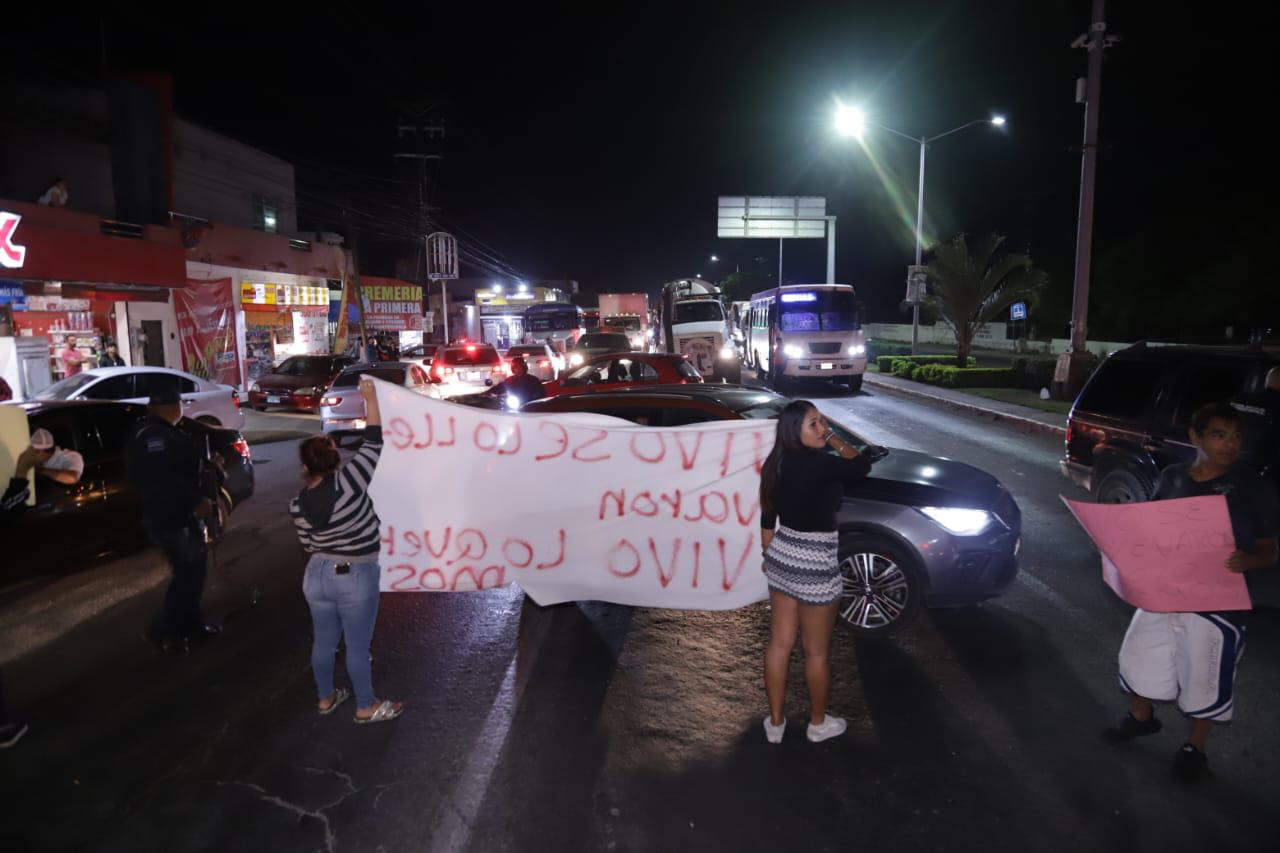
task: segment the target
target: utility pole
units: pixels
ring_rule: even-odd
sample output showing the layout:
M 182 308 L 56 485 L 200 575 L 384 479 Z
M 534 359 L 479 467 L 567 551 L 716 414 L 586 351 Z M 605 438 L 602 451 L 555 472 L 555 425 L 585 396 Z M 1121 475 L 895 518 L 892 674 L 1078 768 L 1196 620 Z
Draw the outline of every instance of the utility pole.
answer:
M 1092 13 L 1089 31 L 1077 39 L 1072 46 L 1086 48 L 1088 52 L 1088 74 L 1083 95 L 1085 114 L 1081 182 L 1073 295 L 1070 350 L 1059 357 L 1054 376 L 1054 390 L 1063 398 L 1073 398 L 1086 381 L 1088 368 L 1087 329 L 1093 223 L 1103 52 L 1115 40 L 1106 36 L 1105 0 L 1092 0 Z M 1081 93 L 1076 91 L 1079 102 Z
M 366 304 L 363 297 L 358 249 L 359 242 L 356 227 L 352 224 L 350 214 L 350 200 L 348 200 L 348 209 L 344 210 L 344 217 L 348 237 L 351 243 L 352 265 L 352 286 L 355 299 L 358 306 L 360 342 L 359 360 L 363 360 L 366 353 L 369 341 L 366 335 Z

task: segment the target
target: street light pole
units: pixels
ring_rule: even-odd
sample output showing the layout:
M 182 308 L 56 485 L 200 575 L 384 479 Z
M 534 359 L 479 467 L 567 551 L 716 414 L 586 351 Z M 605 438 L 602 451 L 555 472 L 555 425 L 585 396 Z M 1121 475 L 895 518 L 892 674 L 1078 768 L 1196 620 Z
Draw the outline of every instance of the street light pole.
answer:
M 839 104 L 836 115 L 836 128 L 842 135 L 860 137 L 866 125 L 870 125 L 918 144 L 920 153 L 918 181 L 918 202 L 915 229 L 915 268 L 922 266 L 926 148 L 929 144 L 976 125 L 985 124 L 1002 127 L 1007 123 L 1003 115 L 995 115 L 987 119 L 977 119 L 932 137 L 914 137 L 902 132 L 868 120 L 860 109 Z M 913 272 L 908 279 L 910 292 L 913 297 L 911 351 L 913 355 L 917 352 L 919 335 L 920 299 L 919 279 Z
M 915 264 L 918 268 L 922 262 L 922 238 L 924 207 L 925 175 L 925 162 L 927 143 L 926 138 L 922 136 L 919 141 L 920 151 L 918 186 L 918 204 L 915 234 Z M 918 285 L 914 292 L 911 349 L 911 354 L 916 356 L 918 347 L 921 295 L 918 291 Z

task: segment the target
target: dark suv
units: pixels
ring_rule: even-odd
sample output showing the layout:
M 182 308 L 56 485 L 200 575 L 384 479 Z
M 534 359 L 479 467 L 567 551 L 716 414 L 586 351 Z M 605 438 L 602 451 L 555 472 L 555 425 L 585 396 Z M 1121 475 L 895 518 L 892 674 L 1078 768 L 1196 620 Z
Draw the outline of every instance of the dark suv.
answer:
M 1099 366 L 1076 399 L 1068 419 L 1065 455 L 1060 465 L 1064 474 L 1091 492 L 1097 502 L 1125 503 L 1150 499 L 1160 472 L 1169 465 L 1193 460 L 1196 454 L 1188 433 L 1191 414 L 1206 403 L 1224 401 L 1243 402 L 1263 391 L 1267 370 L 1280 364 L 1280 350 L 1256 347 L 1158 346 L 1139 344 L 1113 354 Z M 1239 406 L 1246 421 L 1244 459 L 1248 462 L 1256 453 L 1255 440 L 1261 429 L 1255 406 Z

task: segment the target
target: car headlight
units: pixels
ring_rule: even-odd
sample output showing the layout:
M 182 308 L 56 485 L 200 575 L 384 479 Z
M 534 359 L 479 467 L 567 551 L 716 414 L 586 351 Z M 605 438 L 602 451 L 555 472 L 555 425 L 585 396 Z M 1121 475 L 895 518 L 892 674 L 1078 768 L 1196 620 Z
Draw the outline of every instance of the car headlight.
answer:
M 515 411 L 519 410 L 520 406 L 520 399 L 514 395 L 508 394 L 506 398 L 506 406 L 508 410 Z
M 254 382 L 250 387 L 250 391 L 254 393 L 261 393 L 261 389 L 258 383 Z
M 318 392 L 316 387 L 312 386 L 301 388 L 294 392 L 295 396 L 316 396 Z
M 572 366 L 579 366 L 584 363 L 584 356 L 578 353 L 574 353 L 569 357 L 569 361 Z
M 736 352 L 733 346 L 726 345 L 721 348 L 719 354 L 721 359 L 731 359 L 736 356 Z
M 953 507 L 924 507 L 919 510 L 946 530 L 956 535 L 970 536 L 979 534 L 987 528 L 992 520 L 992 515 L 987 510 Z
M 783 346 L 783 352 L 786 357 L 791 358 L 799 358 L 803 356 L 803 350 L 799 346 L 791 344 Z
M 848 353 L 850 356 L 859 357 L 865 355 L 866 351 L 865 345 L 855 345 L 848 348 Z

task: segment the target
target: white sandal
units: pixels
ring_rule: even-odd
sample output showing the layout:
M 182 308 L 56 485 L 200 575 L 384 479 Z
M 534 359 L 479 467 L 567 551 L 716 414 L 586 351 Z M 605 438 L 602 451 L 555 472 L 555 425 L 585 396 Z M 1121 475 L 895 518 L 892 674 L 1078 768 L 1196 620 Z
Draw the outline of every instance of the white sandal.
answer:
M 331 696 L 331 704 L 326 708 L 317 708 L 318 714 L 326 716 L 332 714 L 336 708 L 349 698 L 350 693 L 346 688 L 338 687 Z
M 358 724 L 368 724 L 393 720 L 402 714 L 404 710 L 404 704 L 400 702 L 393 702 L 389 700 L 383 700 L 375 710 L 373 714 L 368 717 L 362 717 L 357 714 L 353 716 L 354 722 Z

